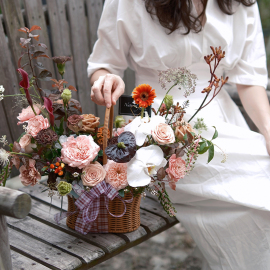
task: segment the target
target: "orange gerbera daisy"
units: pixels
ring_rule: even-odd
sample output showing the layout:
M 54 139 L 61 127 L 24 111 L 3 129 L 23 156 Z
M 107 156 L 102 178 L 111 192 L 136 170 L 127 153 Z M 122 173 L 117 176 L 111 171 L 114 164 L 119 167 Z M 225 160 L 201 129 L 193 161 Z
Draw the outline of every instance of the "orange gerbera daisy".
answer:
M 135 102 L 135 103 L 139 105 L 139 107 L 143 107 L 145 108 L 149 106 L 154 102 L 154 98 L 156 97 L 155 89 L 151 89 L 153 88 L 149 85 L 147 84 L 142 84 L 138 86 L 133 90 L 133 94 L 132 96 Z

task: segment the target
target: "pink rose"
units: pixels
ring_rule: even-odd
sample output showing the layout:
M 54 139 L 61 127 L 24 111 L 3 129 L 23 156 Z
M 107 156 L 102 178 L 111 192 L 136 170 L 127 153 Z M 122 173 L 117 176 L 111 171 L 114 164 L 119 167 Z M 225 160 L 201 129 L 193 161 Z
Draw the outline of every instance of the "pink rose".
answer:
M 35 138 L 39 132 L 40 131 L 44 129 L 46 129 L 50 127 L 49 122 L 47 118 L 45 118 L 41 115 L 38 115 L 32 118 L 28 121 L 27 132 Z
M 30 185 L 34 186 L 34 185 L 38 182 L 36 181 L 41 179 L 41 175 L 40 174 L 35 167 L 35 160 L 31 159 L 29 159 L 29 164 L 27 165 L 22 165 L 19 170 L 20 171 L 20 175 L 19 176 L 21 179 L 22 184 L 26 186 Z
M 164 123 L 160 123 L 151 131 L 153 139 L 159 144 L 162 145 L 170 144 L 175 142 L 175 138 L 173 129 L 168 125 Z
M 125 131 L 124 128 L 124 127 L 120 128 L 117 128 L 115 131 L 114 129 L 113 136 L 114 137 L 118 136 Z
M 127 177 L 127 164 L 125 163 L 117 163 L 111 160 L 108 160 L 108 163 L 104 166 L 106 173 L 107 173 L 105 178 L 106 182 L 110 184 L 112 186 L 117 190 L 123 189 L 124 188 L 128 186 Z
M 32 136 L 30 134 L 26 134 L 22 136 L 19 142 L 19 143 L 21 147 L 21 148 L 25 149 L 25 147 L 29 145 L 31 142 L 31 140 Z
M 26 107 L 28 108 L 22 109 L 22 111 L 17 118 L 19 120 L 18 125 L 23 123 L 29 120 L 34 117 L 35 117 L 35 115 L 31 107 L 31 106 Z M 41 112 L 40 108 L 36 105 L 33 105 L 35 111 L 38 116 Z
M 89 165 L 91 161 L 93 161 L 97 155 L 100 149 L 100 148 L 94 141 L 92 137 L 92 136 L 81 135 L 75 138 L 72 136 L 68 137 L 66 142 L 62 143 L 61 156 L 62 161 L 72 167 L 77 167 L 77 168 L 81 169 Z
M 185 173 L 186 168 L 186 164 L 184 160 L 181 157 L 177 158 L 176 159 L 176 154 L 174 154 L 170 157 L 169 162 L 169 168 L 166 169 L 166 171 L 168 174 L 169 178 L 175 182 L 177 182 L 185 176 L 186 172 Z
M 106 172 L 101 164 L 97 162 L 93 163 L 95 164 L 90 164 L 83 169 L 82 176 L 81 175 L 82 181 L 84 186 L 88 186 L 93 187 L 104 180 L 106 173 Z

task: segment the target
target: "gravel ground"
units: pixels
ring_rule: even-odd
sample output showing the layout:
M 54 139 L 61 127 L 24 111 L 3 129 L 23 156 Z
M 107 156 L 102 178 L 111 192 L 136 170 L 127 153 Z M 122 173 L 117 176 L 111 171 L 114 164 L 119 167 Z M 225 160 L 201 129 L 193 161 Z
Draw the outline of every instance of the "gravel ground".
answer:
M 183 227 L 179 224 L 178 224 L 164 232 L 112 258 L 107 261 L 92 268 L 94 270 L 117 270 L 121 269 L 130 270 L 201 270 L 201 264 L 200 260 L 192 256 L 191 254 L 195 247 L 195 244 L 193 240 Z

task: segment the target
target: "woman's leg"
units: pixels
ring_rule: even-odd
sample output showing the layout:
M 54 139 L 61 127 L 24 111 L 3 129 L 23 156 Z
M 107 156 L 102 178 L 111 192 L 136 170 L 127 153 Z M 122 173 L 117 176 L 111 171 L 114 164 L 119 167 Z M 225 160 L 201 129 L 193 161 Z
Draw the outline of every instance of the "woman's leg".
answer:
M 211 270 L 270 270 L 270 212 L 262 211 L 220 201 L 210 200 L 202 201 L 192 205 L 182 205 L 176 204 L 177 217 L 193 238 L 208 263 Z

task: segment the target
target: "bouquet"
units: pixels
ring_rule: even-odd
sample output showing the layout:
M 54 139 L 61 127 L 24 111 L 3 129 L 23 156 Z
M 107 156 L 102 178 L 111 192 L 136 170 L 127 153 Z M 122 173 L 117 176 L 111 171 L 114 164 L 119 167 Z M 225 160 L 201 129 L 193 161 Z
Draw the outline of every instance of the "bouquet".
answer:
M 151 118 L 145 109 L 151 105 L 156 97 L 155 91 L 149 84 L 143 84 L 136 87 L 132 94 L 135 105 L 141 109 L 141 113 L 128 123 L 120 116 L 115 117 L 114 128 L 111 135 L 106 126 L 101 126 L 99 118 L 91 114 L 83 114 L 79 101 L 72 98 L 72 91 L 78 91 L 64 79 L 66 61 L 71 61 L 70 57 L 61 56 L 51 58 L 56 63 L 61 80 L 52 79 L 52 74 L 37 60 L 41 57 L 50 58 L 45 54 L 46 45 L 38 42 L 39 36 L 31 32 L 42 29 L 38 26 L 34 26 L 30 29 L 25 27 L 18 30 L 27 35 L 19 41 L 24 51 L 18 62 L 18 72 L 21 76 L 20 87 L 20 93 L 15 95 L 19 105 L 23 107 L 21 112 L 18 116 L 18 123 L 24 130 L 18 140 L 12 143 L 8 143 L 4 134 L 1 138 L 1 143 L 10 149 L 0 149 L 0 161 L 2 168 L 0 179 L 0 185 L 4 186 L 13 165 L 19 170 L 22 184 L 26 186 L 38 184 L 41 176 L 46 175 L 48 179 L 44 187 L 50 197 L 55 196 L 63 197 L 67 195 L 71 198 L 76 199 L 77 213 L 86 225 L 96 220 L 89 218 L 89 210 L 93 210 L 96 219 L 98 215 L 93 209 L 100 206 L 97 199 L 100 195 L 105 195 L 106 206 L 108 199 L 112 200 L 117 197 L 125 204 L 137 197 L 144 197 L 147 191 L 157 196 L 165 211 L 171 216 L 175 216 L 175 209 L 166 191 L 166 186 L 175 190 L 177 182 L 190 173 L 196 164 L 197 156 L 208 152 L 208 163 L 213 159 L 215 145 L 213 141 L 219 135 L 216 129 L 211 139 L 204 138 L 200 132 L 207 128 L 202 119 L 198 118 L 193 127 L 190 123 L 197 113 L 210 103 L 219 92 L 228 79 L 218 78 L 215 74 L 216 69 L 225 54 L 220 48 L 211 47 L 212 53 L 204 58 L 210 69 L 210 76 L 209 85 L 201 91 L 204 96 L 201 105 L 190 119 L 185 118 L 186 111 L 189 105 L 189 99 L 180 105 L 174 102 L 173 97 L 169 93 L 174 86 L 184 90 L 184 95 L 187 99 L 195 90 L 197 76 L 185 68 L 171 69 L 159 72 L 159 81 L 163 89 L 167 91 L 158 109 L 152 109 Z M 43 90 L 40 84 L 41 80 L 52 81 L 51 90 Z M 5 98 L 3 85 L 0 89 L 0 99 Z M 109 161 L 104 165 L 102 158 L 105 154 Z M 132 198 L 126 201 L 126 194 L 132 193 Z M 26 63 L 21 66 L 22 58 Z M 64 216 L 58 215 L 57 221 Z M 37 76 L 36 70 L 41 70 Z M 211 100 L 207 99 L 211 93 Z M 169 83 L 170 89 L 166 89 Z M 85 230 L 81 229 L 82 234 Z

